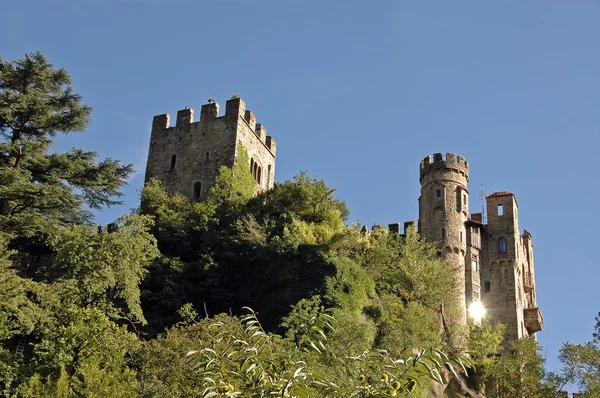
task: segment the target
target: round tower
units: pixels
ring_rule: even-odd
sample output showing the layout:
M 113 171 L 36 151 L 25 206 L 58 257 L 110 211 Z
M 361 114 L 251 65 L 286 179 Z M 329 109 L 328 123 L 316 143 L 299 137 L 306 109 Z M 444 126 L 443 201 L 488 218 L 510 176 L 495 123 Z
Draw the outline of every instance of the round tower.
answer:
M 453 153 L 448 153 L 444 156 L 440 152 L 423 159 L 420 164 L 420 173 L 421 195 L 419 199 L 419 231 L 422 238 L 439 246 L 438 256 L 442 257 L 453 269 L 456 282 L 456 298 L 459 306 L 457 314 L 451 314 L 453 318 L 461 324 L 466 324 L 465 275 L 465 256 L 467 252 L 467 233 L 465 223 L 468 218 L 468 193 L 467 186 L 469 178 L 468 162 L 461 156 L 457 156 Z

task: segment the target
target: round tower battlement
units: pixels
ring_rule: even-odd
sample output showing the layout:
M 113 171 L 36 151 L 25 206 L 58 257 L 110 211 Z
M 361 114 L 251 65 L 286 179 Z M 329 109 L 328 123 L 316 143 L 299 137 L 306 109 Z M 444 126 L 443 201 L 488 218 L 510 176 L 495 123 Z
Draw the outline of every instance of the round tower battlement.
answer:
M 433 172 L 440 171 L 454 171 L 462 175 L 464 179 L 468 182 L 469 170 L 469 165 L 465 158 L 459 155 L 452 153 L 446 153 L 445 156 L 441 153 L 436 153 L 426 157 L 420 162 L 420 182 L 423 183 L 424 177 Z M 438 180 L 438 177 L 434 177 L 434 180 Z

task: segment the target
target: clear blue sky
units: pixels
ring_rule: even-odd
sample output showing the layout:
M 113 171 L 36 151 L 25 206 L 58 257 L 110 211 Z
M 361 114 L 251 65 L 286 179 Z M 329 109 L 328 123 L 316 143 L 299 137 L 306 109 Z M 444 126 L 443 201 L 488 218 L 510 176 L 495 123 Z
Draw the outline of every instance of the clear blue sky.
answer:
M 506 190 L 516 193 L 520 207 L 520 225 L 534 235 L 538 301 L 545 319 L 545 330 L 537 335 L 548 352 L 549 367 L 557 366 L 556 356 L 562 342 L 581 342 L 591 339 L 595 316 L 600 309 L 600 266 L 597 252 L 599 220 L 598 148 L 600 139 L 600 6 L 597 0 L 434 1 L 288 1 L 234 0 L 212 1 L 123 0 L 21 1 L 3 3 L 0 53 L 5 60 L 39 49 L 55 64 L 71 72 L 75 88 L 95 110 L 87 133 L 60 139 L 57 148 L 82 147 L 134 164 L 138 171 L 125 191 L 125 204 L 98 215 L 98 222 L 106 223 L 136 206 L 145 166 L 151 120 L 155 114 L 172 113 L 187 106 L 197 109 L 212 96 L 223 105 L 233 92 L 240 94 L 278 143 L 277 180 L 282 181 L 305 169 L 329 183 L 349 206 L 352 218 L 368 225 L 413 219 L 418 216 L 418 167 L 420 159 L 433 152 L 455 152 L 466 157 L 471 166 L 471 210 L 480 210 L 479 187 L 484 183 L 486 192 Z

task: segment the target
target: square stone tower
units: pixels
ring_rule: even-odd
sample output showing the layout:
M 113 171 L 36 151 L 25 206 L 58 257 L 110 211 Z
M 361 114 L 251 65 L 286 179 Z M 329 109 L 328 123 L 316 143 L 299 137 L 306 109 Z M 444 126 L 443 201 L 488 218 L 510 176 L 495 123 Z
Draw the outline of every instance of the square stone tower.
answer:
M 506 341 L 512 341 L 527 336 L 532 336 L 543 328 L 543 317 L 537 305 L 535 283 L 532 237 L 528 230 L 520 233 L 518 221 L 518 204 L 515 196 L 509 192 L 496 192 L 486 197 L 488 216 L 488 221 L 485 227 L 482 247 L 483 263 L 481 270 L 482 301 L 491 319 L 496 322 L 501 322 L 507 326 L 506 335 Z
M 215 181 L 221 166 L 232 167 L 241 144 L 247 149 L 250 160 L 249 169 L 256 181 L 256 191 L 271 189 L 274 183 L 276 152 L 276 142 L 271 136 L 267 136 L 265 127 L 256 122 L 256 118 L 252 112 L 246 109 L 245 103 L 240 97 L 231 99 L 226 102 L 225 115 L 219 117 L 219 104 L 212 99 L 201 108 L 200 120 L 194 122 L 194 109 L 187 108 L 178 111 L 175 126 L 171 126 L 169 114 L 156 115 L 153 119 L 149 150 L 145 178 L 145 182 L 158 177 L 169 194 L 178 193 L 192 200 L 204 200 Z

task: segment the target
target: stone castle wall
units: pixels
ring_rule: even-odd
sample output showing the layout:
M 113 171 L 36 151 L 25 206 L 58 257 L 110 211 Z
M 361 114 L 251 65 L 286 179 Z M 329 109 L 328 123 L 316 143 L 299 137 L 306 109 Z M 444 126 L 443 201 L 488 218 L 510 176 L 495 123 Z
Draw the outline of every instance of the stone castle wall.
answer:
M 458 321 L 462 324 L 466 324 L 465 275 L 465 257 L 467 250 L 467 241 L 465 225 L 468 212 L 468 192 L 466 188 L 468 181 L 468 163 L 461 157 L 448 152 L 445 157 L 438 153 L 432 157 L 427 157 L 421 162 L 420 169 L 421 195 L 419 199 L 419 227 L 421 235 L 428 240 L 437 242 L 440 246 L 440 255 L 453 269 L 453 277 L 457 283 L 455 292 L 459 305 L 460 317 Z
M 145 178 L 146 182 L 153 178 L 158 178 L 169 193 L 179 193 L 193 200 L 204 200 L 217 177 L 221 166 L 231 167 L 239 150 L 239 144 L 242 143 L 248 152 L 249 157 L 261 165 L 261 176 L 257 178 L 256 191 L 271 188 L 274 183 L 276 143 L 272 137 L 266 135 L 266 130 L 261 124 L 257 124 L 253 113 L 246 110 L 244 101 L 240 97 L 227 101 L 225 115 L 219 117 L 219 104 L 213 101 L 202 106 L 200 120 L 194 123 L 194 111 L 189 108 L 178 111 L 175 126 L 170 126 L 170 114 L 154 116 Z
M 484 225 L 481 214 L 474 214 L 468 219 L 468 163 L 463 157 L 449 153 L 444 156 L 438 153 L 427 157 L 421 162 L 420 169 L 421 195 L 419 199 L 419 232 L 424 239 L 436 243 L 440 249 L 440 255 L 454 268 L 454 278 L 459 281 L 460 287 L 455 293 L 460 296 L 465 321 L 471 303 L 481 301 L 492 323 L 501 322 L 507 326 L 505 341 L 506 347 L 514 340 L 533 335 L 543 327 L 543 319 L 536 303 L 533 249 L 530 232 L 520 233 L 518 222 L 518 205 L 513 193 L 499 192 L 487 196 L 488 222 Z

